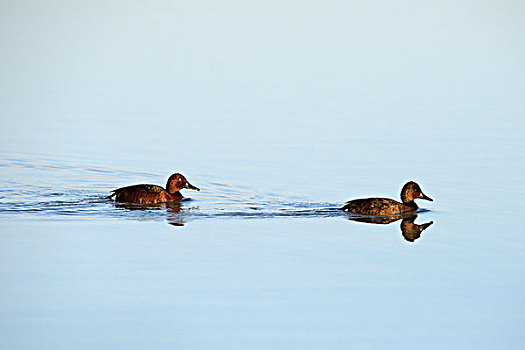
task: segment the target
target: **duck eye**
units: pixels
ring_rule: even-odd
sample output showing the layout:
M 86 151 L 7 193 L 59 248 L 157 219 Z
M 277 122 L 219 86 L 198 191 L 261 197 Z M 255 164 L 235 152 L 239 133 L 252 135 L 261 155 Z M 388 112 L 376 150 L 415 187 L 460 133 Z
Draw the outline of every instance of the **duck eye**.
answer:
M 179 178 L 179 182 L 182 182 L 182 178 Z

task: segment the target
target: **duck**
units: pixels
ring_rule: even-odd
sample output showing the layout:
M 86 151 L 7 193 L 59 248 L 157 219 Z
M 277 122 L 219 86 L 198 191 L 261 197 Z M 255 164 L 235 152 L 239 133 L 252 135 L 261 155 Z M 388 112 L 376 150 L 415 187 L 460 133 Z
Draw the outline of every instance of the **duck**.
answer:
M 167 179 L 166 188 L 157 185 L 149 184 L 141 184 L 124 187 L 113 190 L 112 193 L 108 198 L 120 203 L 145 203 L 149 204 L 173 202 L 180 200 L 184 197 L 180 193 L 180 189 L 188 189 L 200 191 L 200 189 L 190 184 L 182 174 L 178 173 L 174 173 Z
M 408 181 L 403 187 L 401 191 L 401 197 L 402 203 L 392 199 L 386 198 L 370 198 L 350 200 L 340 209 L 347 212 L 370 216 L 375 216 L 394 215 L 407 212 L 416 211 L 418 207 L 414 200 L 417 199 L 422 199 L 430 201 L 433 201 L 433 199 L 425 195 L 418 184 L 413 181 Z

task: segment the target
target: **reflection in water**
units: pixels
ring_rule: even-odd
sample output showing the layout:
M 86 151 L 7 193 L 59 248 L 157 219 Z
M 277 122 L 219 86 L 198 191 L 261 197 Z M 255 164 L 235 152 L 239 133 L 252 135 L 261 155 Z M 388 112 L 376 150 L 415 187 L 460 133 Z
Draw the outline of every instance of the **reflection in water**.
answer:
M 283 203 L 279 206 L 275 208 L 268 203 L 262 204 L 257 208 L 253 207 L 248 207 L 249 210 L 243 210 L 237 206 L 238 210 L 219 212 L 212 210 L 205 213 L 201 212 L 198 207 L 188 207 L 184 204 L 191 201 L 191 199 L 186 199 L 181 201 L 153 204 L 125 203 L 113 203 L 113 208 L 134 211 L 140 215 L 133 215 L 134 219 L 143 220 L 151 220 L 153 216 L 159 218 L 158 214 L 166 219 L 169 224 L 175 226 L 184 226 L 187 222 L 195 219 L 214 218 L 222 218 L 226 217 L 233 218 L 255 219 L 270 218 L 296 218 L 307 217 L 311 218 L 318 217 L 331 217 L 347 215 L 336 208 L 313 206 L 315 203 Z M 422 224 L 417 224 L 414 222 L 418 216 L 413 213 L 402 213 L 402 214 L 390 216 L 378 216 L 374 217 L 366 216 L 349 216 L 348 219 L 354 221 L 386 225 L 401 220 L 400 227 L 403 236 L 406 241 L 413 242 L 420 238 L 422 232 L 434 223 L 432 221 Z M 313 207 L 309 209 L 303 209 L 309 205 Z
M 433 221 L 428 222 L 423 224 L 415 224 L 414 221 L 417 217 L 417 215 L 414 215 L 410 218 L 406 218 L 402 220 L 400 227 L 404 238 L 408 241 L 413 242 L 420 237 L 421 233 L 428 227 L 433 224 Z
M 358 217 L 352 216 L 348 218 L 350 220 L 375 224 L 389 224 L 396 221 L 402 219 L 400 226 L 401 231 L 403 236 L 407 241 L 412 242 L 420 238 L 422 232 L 431 225 L 433 224 L 433 221 L 428 222 L 423 224 L 418 224 L 414 223 L 414 222 L 418 215 L 411 213 L 402 214 L 393 216 L 367 217 Z
M 200 219 L 226 218 L 239 219 L 287 218 L 295 218 L 334 217 L 344 215 L 338 208 L 325 206 L 326 203 L 314 203 L 310 202 L 306 203 L 301 202 L 295 203 L 277 201 L 263 202 L 258 203 L 252 202 L 245 204 L 250 206 L 244 207 L 235 201 L 234 205 L 226 203 L 220 203 L 224 206 L 228 206 L 231 208 L 217 208 L 213 206 L 203 209 L 198 206 L 186 206 L 193 199 L 186 198 L 181 201 L 162 203 L 118 203 L 111 201 L 111 205 L 113 213 L 117 208 L 117 216 L 140 220 L 166 219 L 169 224 L 176 226 L 183 226 L 190 221 Z M 125 211 L 131 211 L 134 213 L 126 215 Z M 107 202 L 110 200 L 103 198 Z M 251 206 L 254 204 L 258 206 Z
M 175 201 L 177 202 L 172 202 L 153 204 L 126 203 L 114 203 L 113 206 L 119 209 L 124 209 L 134 211 L 140 211 L 149 212 L 157 210 L 167 211 L 167 215 L 166 219 L 169 224 L 175 226 L 184 226 L 185 221 L 183 215 L 181 215 L 182 208 L 181 201 Z

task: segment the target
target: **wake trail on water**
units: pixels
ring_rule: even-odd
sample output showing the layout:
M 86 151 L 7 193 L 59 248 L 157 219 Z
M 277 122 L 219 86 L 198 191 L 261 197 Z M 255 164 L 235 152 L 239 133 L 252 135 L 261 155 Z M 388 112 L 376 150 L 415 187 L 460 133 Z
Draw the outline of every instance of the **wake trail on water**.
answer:
M 25 158 L 0 158 L 0 172 L 3 176 L 0 185 L 0 217 L 51 218 L 118 218 L 132 220 L 163 220 L 184 222 L 193 220 L 211 218 L 236 219 L 331 217 L 345 215 L 338 208 L 337 204 L 311 201 L 293 194 L 266 193 L 243 185 L 221 183 L 201 178 L 197 181 L 203 190 L 198 194 L 185 192 L 189 197 L 179 202 L 152 205 L 116 203 L 107 198 L 111 190 L 120 186 L 125 181 L 139 178 L 148 181 L 156 181 L 164 175 L 147 172 L 139 172 L 89 165 L 76 165 L 60 160 L 48 160 Z

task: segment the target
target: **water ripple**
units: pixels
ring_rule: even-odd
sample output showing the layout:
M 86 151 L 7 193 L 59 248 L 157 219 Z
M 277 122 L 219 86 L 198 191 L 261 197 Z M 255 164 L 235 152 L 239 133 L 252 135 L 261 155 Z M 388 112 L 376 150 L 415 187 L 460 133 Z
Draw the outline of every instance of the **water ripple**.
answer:
M 202 179 L 197 180 L 204 190 L 196 194 L 189 192 L 185 194 L 197 196 L 194 200 L 187 198 L 181 202 L 152 205 L 114 203 L 106 198 L 113 187 L 108 188 L 108 184 L 122 184 L 122 178 L 129 174 L 134 177 L 163 178 L 159 174 L 135 172 L 90 165 L 76 165 L 54 160 L 49 161 L 20 158 L 0 159 L 0 173 L 2 177 L 0 184 L 0 217 L 47 218 L 51 219 L 76 217 L 80 218 L 101 217 L 118 218 L 132 220 L 166 220 L 173 225 L 181 225 L 188 221 L 207 218 L 238 218 L 245 219 L 290 217 L 328 217 L 344 215 L 336 209 L 336 204 L 308 201 L 298 196 L 263 192 L 245 186 L 223 183 Z

